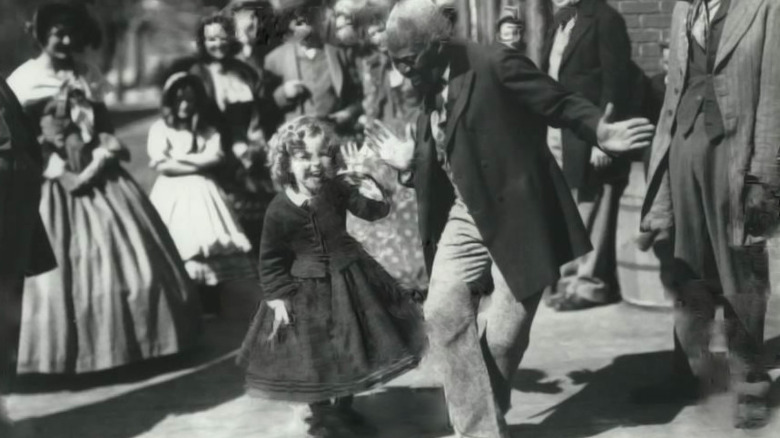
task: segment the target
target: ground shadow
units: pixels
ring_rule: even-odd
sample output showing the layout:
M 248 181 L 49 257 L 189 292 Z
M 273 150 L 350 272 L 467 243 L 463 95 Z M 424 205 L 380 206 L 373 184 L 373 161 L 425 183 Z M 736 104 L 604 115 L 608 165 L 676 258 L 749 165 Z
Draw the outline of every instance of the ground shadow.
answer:
M 380 431 L 376 438 L 397 438 L 401 437 L 418 438 L 435 438 L 448 436 L 454 433 L 449 429 L 444 392 L 439 388 L 386 387 L 377 392 L 356 397 L 355 402 L 355 408 L 365 415 Z
M 144 381 L 156 376 L 197 367 L 215 360 L 228 354 L 238 348 L 246 328 L 244 324 L 226 320 L 213 320 L 207 322 L 204 331 L 203 339 L 199 346 L 182 354 L 145 361 L 102 372 L 89 373 L 78 375 L 48 375 L 32 374 L 15 376 L 12 387 L 12 393 L 19 394 L 36 394 L 61 391 L 81 391 L 114 385 L 135 383 Z
M 540 417 L 550 414 L 540 424 L 524 424 L 512 426 L 512 431 L 515 436 L 570 438 L 590 437 L 616 428 L 646 425 L 661 425 L 670 423 L 680 412 L 685 405 L 677 404 L 646 406 L 633 405 L 630 401 L 630 390 L 637 386 L 659 381 L 670 372 L 672 357 L 671 352 L 654 352 L 617 357 L 610 365 L 595 371 L 584 370 L 572 372 L 569 376 L 575 384 L 585 385 L 581 391 L 557 405 L 536 415 Z
M 34 437 L 59 438 L 83 437 L 88 438 L 129 438 L 139 436 L 170 416 L 200 412 L 222 404 L 239 397 L 244 394 L 242 374 L 236 365 L 234 357 L 228 357 L 211 366 L 175 379 L 149 387 L 139 389 L 105 401 L 47 416 L 27 419 L 18 422 L 18 427 L 23 430 L 31 430 Z
M 562 393 L 561 380 L 546 380 L 548 376 L 544 371 L 533 369 L 520 369 L 514 376 L 512 384 L 513 389 L 527 393 L 555 394 Z

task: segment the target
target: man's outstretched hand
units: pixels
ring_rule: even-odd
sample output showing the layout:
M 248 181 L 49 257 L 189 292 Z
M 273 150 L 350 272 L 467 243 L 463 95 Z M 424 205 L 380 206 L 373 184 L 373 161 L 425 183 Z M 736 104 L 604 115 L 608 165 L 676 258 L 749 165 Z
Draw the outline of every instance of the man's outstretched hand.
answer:
M 366 145 L 374 151 L 382 161 L 397 170 L 402 171 L 408 170 L 411 166 L 414 154 L 414 140 L 408 129 L 406 139 L 402 139 L 396 136 L 392 131 L 379 121 L 373 120 L 365 129 L 367 140 Z
M 638 149 L 645 148 L 651 146 L 655 128 L 650 121 L 644 118 L 635 118 L 619 122 L 610 122 L 614 111 L 614 105 L 609 103 L 598 125 L 597 132 L 599 147 L 609 154 L 619 154 Z

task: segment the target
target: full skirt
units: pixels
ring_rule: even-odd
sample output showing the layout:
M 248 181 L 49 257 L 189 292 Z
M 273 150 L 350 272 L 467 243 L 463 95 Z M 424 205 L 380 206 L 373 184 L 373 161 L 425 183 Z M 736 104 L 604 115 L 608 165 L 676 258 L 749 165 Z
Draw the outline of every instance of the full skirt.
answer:
M 260 304 L 242 347 L 238 362 L 246 369 L 248 391 L 250 395 L 271 399 L 310 403 L 354 394 L 390 380 L 417 366 L 425 343 L 421 312 L 405 295 L 392 278 L 373 260 L 367 256 L 326 278 L 299 279 L 299 289 L 286 301 L 293 320 L 290 325 L 280 328 L 276 336 L 272 337 L 274 313 L 264 302 Z
M 137 185 L 125 171 L 118 167 L 105 171 L 102 181 L 81 196 L 73 196 L 56 181 L 47 180 L 43 183 L 40 212 L 58 264 L 55 270 L 27 279 L 24 290 L 22 323 L 17 368 L 19 373 L 80 373 L 104 370 L 146 359 L 177 353 L 194 345 L 200 334 L 200 306 L 177 250 L 165 226 L 152 205 Z
M 249 256 L 252 247 L 237 219 L 236 214 L 228 205 L 223 194 L 214 181 L 205 176 L 195 174 L 175 177 L 159 176 L 151 192 L 150 198 L 170 232 L 189 275 L 197 284 L 215 285 L 226 281 L 256 277 L 256 270 Z

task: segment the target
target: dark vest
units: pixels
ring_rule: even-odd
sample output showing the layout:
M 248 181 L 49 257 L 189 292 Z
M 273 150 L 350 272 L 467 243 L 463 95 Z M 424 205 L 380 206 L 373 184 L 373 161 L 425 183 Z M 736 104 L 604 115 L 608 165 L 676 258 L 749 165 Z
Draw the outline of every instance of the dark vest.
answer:
M 697 41 L 690 36 L 689 45 L 688 71 L 683 92 L 677 113 L 677 129 L 681 129 L 684 136 L 688 137 L 692 132 L 697 116 L 703 114 L 706 133 L 711 143 L 715 143 L 721 139 L 724 133 L 723 120 L 718 104 L 714 87 L 714 77 L 713 73 L 717 50 L 722 34 L 726 15 L 730 6 L 731 0 L 722 0 L 721 6 L 711 23 L 708 42 L 706 48 L 701 47 Z

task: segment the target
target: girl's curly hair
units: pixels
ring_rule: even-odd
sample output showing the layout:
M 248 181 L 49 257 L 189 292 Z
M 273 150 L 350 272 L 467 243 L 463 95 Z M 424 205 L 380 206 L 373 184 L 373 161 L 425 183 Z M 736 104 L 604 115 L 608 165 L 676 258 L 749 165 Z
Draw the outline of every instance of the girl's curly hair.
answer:
M 290 165 L 290 159 L 296 152 L 304 150 L 306 146 L 304 141 L 305 137 L 314 137 L 323 136 L 328 153 L 334 160 L 336 165 L 339 165 L 341 160 L 338 146 L 339 140 L 335 133 L 333 124 L 321 118 L 309 116 L 301 116 L 282 125 L 269 141 L 269 155 L 268 159 L 271 171 L 271 177 L 278 191 L 286 186 L 296 187 L 295 177 L 291 174 Z

